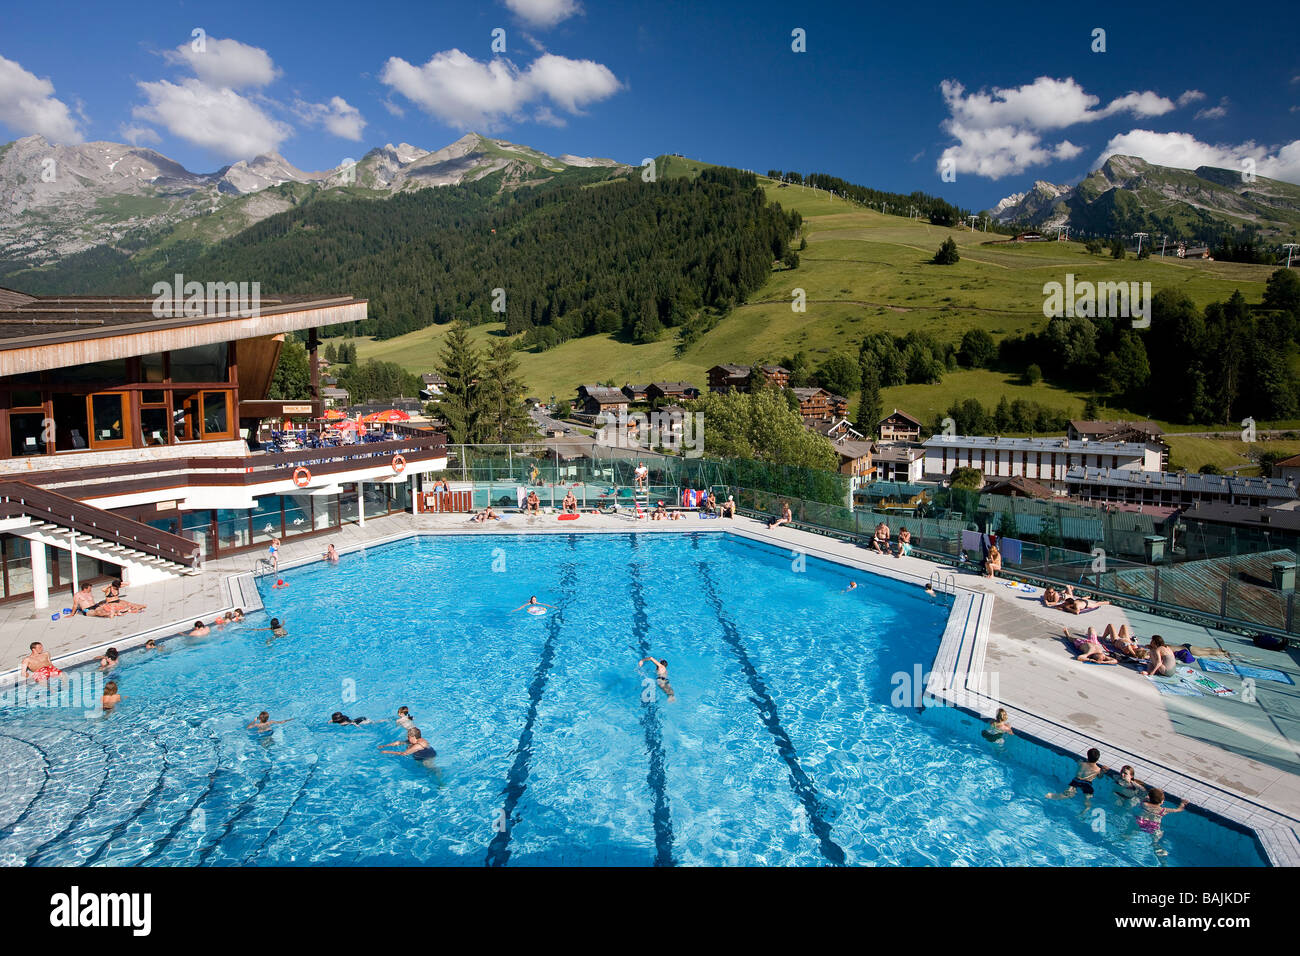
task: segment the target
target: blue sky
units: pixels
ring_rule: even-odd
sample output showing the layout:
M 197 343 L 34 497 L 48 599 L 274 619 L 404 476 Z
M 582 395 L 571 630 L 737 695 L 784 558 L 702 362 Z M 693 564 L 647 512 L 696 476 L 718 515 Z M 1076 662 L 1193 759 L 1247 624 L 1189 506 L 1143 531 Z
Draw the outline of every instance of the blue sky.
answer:
M 473 129 L 553 153 L 606 156 L 630 162 L 667 151 L 745 168 L 825 171 L 874 188 L 937 193 L 960 205 L 982 208 L 1038 179 L 1073 183 L 1113 150 L 1188 168 L 1205 163 L 1238 168 L 1251 157 L 1259 174 L 1300 183 L 1300 65 L 1293 28 L 1269 8 L 1236 17 L 1208 4 L 1081 11 L 1082 4 L 949 4 L 596 2 L 592 0 L 489 0 L 374 4 L 320 2 L 104 4 L 8 4 L 0 16 L 0 141 L 38 132 L 55 141 L 134 140 L 201 172 L 274 148 L 303 169 L 324 169 L 390 141 L 437 149 Z M 1092 52 L 1094 29 L 1105 29 L 1105 52 Z M 805 30 L 806 52 L 791 50 L 795 29 Z M 496 28 L 504 30 L 505 54 L 491 49 Z M 941 180 L 943 159 L 951 159 L 956 181 Z

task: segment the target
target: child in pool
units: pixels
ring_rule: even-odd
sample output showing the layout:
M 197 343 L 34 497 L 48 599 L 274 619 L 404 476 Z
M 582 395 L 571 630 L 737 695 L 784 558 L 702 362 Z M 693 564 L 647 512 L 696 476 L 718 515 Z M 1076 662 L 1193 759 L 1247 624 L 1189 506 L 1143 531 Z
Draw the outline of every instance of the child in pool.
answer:
M 1139 796 L 1146 787 L 1144 783 L 1136 778 L 1134 768 L 1130 765 L 1124 765 L 1121 769 L 1119 777 L 1115 782 L 1115 788 L 1118 805 L 1130 804 Z
M 123 698 L 118 692 L 118 684 L 114 681 L 109 681 L 105 685 L 103 694 L 101 698 L 101 706 L 104 712 L 110 712 Z
M 257 720 L 248 725 L 246 729 L 255 729 L 261 733 L 265 733 L 270 731 L 273 725 L 286 723 L 293 719 L 291 718 L 280 720 L 271 720 L 268 711 L 263 711 L 258 714 Z
M 1160 788 L 1150 788 L 1148 794 L 1139 811 L 1137 818 L 1139 828 L 1151 835 L 1154 849 L 1157 856 L 1166 856 L 1168 852 L 1158 845 L 1163 835 L 1162 820 L 1166 814 L 1182 812 L 1186 807 L 1187 801 L 1183 799 L 1176 808 L 1164 808 L 1165 794 Z
M 116 648 L 110 647 L 101 658 L 99 664 L 100 670 L 108 671 L 118 663 L 119 653 Z
M 412 717 L 408 706 L 400 706 L 397 712 L 396 723 L 404 729 L 408 730 L 416 726 Z
M 1009 722 L 1009 716 L 1005 708 L 999 708 L 994 717 L 982 731 L 982 737 L 991 742 L 1004 743 L 1004 736 L 1009 735 L 1015 735 Z
M 1080 763 L 1077 773 L 1065 790 L 1060 793 L 1050 793 L 1046 795 L 1047 799 L 1067 799 L 1073 797 L 1078 789 L 1085 793 L 1085 808 L 1090 807 L 1091 798 L 1095 791 L 1093 784 L 1107 768 L 1099 764 L 1100 752 L 1097 748 L 1092 748 L 1087 752 L 1086 760 Z

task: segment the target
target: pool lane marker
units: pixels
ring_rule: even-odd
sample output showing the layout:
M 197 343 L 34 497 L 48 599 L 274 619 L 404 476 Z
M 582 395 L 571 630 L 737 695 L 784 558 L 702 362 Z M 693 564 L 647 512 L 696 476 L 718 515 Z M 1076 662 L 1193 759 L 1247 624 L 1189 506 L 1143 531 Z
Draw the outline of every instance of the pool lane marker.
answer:
M 744 648 L 734 624 L 726 615 L 705 561 L 697 565 L 707 599 L 714 610 L 723 631 L 723 639 L 733 650 L 749 683 L 761 719 L 776 743 L 778 752 L 788 766 L 790 786 L 803 805 L 813 832 L 817 835 L 823 856 L 833 865 L 846 865 L 846 853 L 832 838 L 828 814 L 814 783 L 801 766 L 796 749 L 780 721 L 776 704 Z
M 664 755 L 656 692 L 655 697 L 648 701 L 642 700 L 642 714 L 641 719 L 649 761 L 647 780 L 654 797 L 653 823 L 655 834 L 656 851 L 655 866 L 676 866 L 673 856 L 673 835 L 669 802 L 665 790 L 666 776 Z M 629 563 L 629 591 L 633 604 L 634 636 L 637 642 L 637 653 L 642 661 L 651 654 L 648 638 L 649 624 L 640 576 L 641 565 Z
M 571 563 L 564 566 L 560 587 L 564 595 L 554 612 L 546 617 L 548 632 L 539 662 L 528 688 L 529 706 L 524 726 L 515 751 L 515 759 L 509 772 L 504 790 L 505 802 L 499 817 L 500 825 L 488 848 L 485 865 L 492 867 L 508 865 L 510 853 L 509 845 L 512 828 L 517 822 L 515 814 L 517 807 L 527 788 L 535 724 L 540 704 L 555 657 L 555 647 L 563 622 L 563 612 L 574 596 L 575 565 Z

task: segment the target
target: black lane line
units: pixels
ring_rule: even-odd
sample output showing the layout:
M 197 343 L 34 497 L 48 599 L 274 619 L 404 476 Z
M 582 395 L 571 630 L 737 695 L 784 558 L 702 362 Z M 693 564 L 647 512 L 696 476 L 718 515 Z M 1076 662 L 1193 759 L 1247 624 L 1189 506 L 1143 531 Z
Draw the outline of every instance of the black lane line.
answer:
M 778 751 L 788 768 L 790 786 L 803 805 L 811 827 L 818 838 L 822 854 L 833 865 L 846 865 L 845 851 L 833 840 L 827 812 L 814 783 L 801 766 L 796 749 L 781 723 L 776 704 L 745 650 L 734 625 L 726 615 L 706 563 L 700 561 L 697 565 L 707 599 L 714 610 L 723 631 L 723 639 L 735 654 L 753 693 L 752 699 L 764 724 L 776 743 Z
M 655 833 L 656 851 L 655 866 L 674 866 L 673 851 L 673 836 L 670 807 L 665 790 L 666 775 L 664 755 L 656 694 L 649 702 L 642 700 L 641 720 L 649 761 L 647 780 L 654 797 L 653 824 Z M 629 590 L 633 604 L 634 634 L 639 660 L 650 656 L 650 647 L 648 639 L 649 625 L 641 578 L 641 565 L 633 563 L 629 565 Z M 632 547 L 637 548 L 634 537 Z
M 509 772 L 504 790 L 504 828 L 496 833 L 488 848 L 485 865 L 492 867 L 507 865 L 510 854 L 509 843 L 512 829 L 516 822 L 515 811 L 527 788 L 535 724 L 540 704 L 554 660 L 556 643 L 563 624 L 563 610 L 572 599 L 576 572 L 574 563 L 565 564 L 560 585 L 563 596 L 558 606 L 548 617 L 547 624 L 548 632 L 537 667 L 528 688 L 529 706 L 524 726 L 515 751 L 515 759 Z M 570 536 L 570 548 L 574 545 L 573 536 Z

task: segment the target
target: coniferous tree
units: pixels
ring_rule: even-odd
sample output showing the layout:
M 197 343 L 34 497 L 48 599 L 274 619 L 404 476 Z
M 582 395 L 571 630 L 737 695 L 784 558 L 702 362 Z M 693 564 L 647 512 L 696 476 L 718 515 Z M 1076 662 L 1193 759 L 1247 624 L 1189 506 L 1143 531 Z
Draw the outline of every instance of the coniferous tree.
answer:
M 512 345 L 508 340 L 499 339 L 491 346 L 482 366 L 479 391 L 482 412 L 481 425 L 482 440 L 499 443 L 514 443 L 523 441 L 535 435 L 536 429 L 524 406 L 526 385 L 519 371 L 519 363 Z
M 447 436 L 450 443 L 457 444 L 478 443 L 481 439 L 482 400 L 479 388 L 481 373 L 479 353 L 469 339 L 469 325 L 459 321 L 454 323 L 446 336 L 437 371 L 445 381 L 442 394 L 437 404 L 439 416 L 447 423 Z

